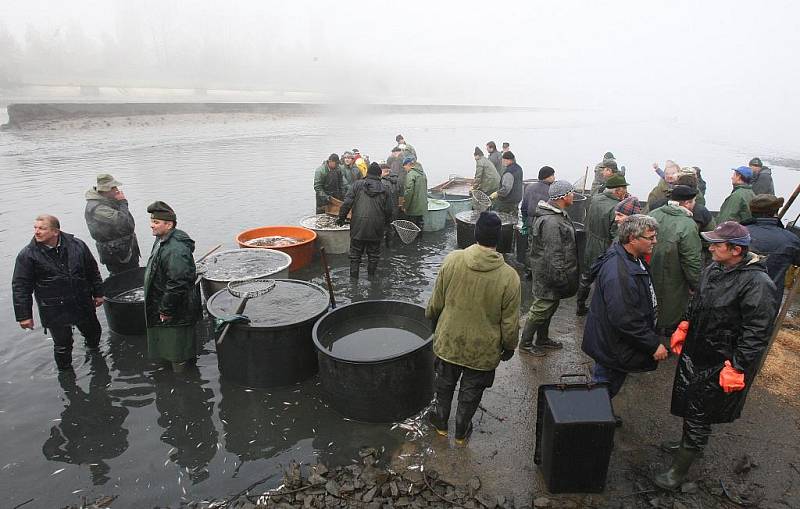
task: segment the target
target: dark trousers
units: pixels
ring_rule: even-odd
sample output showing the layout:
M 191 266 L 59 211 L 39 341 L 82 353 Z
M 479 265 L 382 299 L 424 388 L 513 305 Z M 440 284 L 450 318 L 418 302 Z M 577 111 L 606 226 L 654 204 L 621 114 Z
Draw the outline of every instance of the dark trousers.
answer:
M 435 374 L 434 386 L 436 401 L 432 420 L 437 428 L 441 430 L 447 430 L 453 395 L 460 378 L 460 385 L 456 415 L 456 438 L 463 438 L 467 432 L 472 419 L 480 403 L 484 390 L 493 385 L 495 370 L 487 371 L 476 370 L 451 363 L 437 357 L 434 362 Z
M 578 290 L 577 291 L 577 303 L 579 307 L 584 306 L 590 292 L 592 282 L 590 276 L 588 272 L 580 274 Z
M 350 250 L 349 255 L 351 267 L 351 273 L 358 272 L 362 257 L 366 250 L 368 261 L 368 273 L 373 274 L 377 267 L 380 258 L 381 250 L 381 240 L 371 241 L 364 241 L 355 239 L 351 239 L 350 244 Z
M 54 326 L 48 327 L 54 343 L 54 356 L 56 364 L 59 370 L 67 369 L 71 367 L 72 359 L 73 335 L 72 325 L 65 325 L 61 326 Z M 101 335 L 101 327 L 96 315 L 93 311 L 91 314 L 75 324 L 83 337 L 87 348 L 92 349 L 98 348 Z
M 683 426 L 683 432 L 682 443 L 688 448 L 700 451 L 704 450 L 708 442 L 711 432 L 711 425 L 706 423 L 690 419 L 684 419 Z
M 125 263 L 115 264 L 106 264 L 106 267 L 111 275 L 113 275 L 135 268 L 139 267 L 139 262 L 138 258 Z
M 596 362 L 592 375 L 593 381 L 598 383 L 605 382 L 609 384 L 609 394 L 611 398 L 614 398 L 620 390 L 627 376 L 626 372 L 615 370 L 602 365 Z

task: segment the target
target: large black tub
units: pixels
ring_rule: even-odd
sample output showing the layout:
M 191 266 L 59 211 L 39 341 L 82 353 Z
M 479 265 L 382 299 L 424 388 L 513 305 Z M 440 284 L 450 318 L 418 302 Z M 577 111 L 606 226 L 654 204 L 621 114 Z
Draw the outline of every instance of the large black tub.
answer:
M 312 333 L 318 351 L 319 375 L 326 401 L 342 415 L 356 420 L 370 422 L 397 422 L 417 413 L 431 402 L 433 390 L 433 368 L 432 335 L 430 321 L 425 318 L 423 307 L 406 302 L 386 300 L 356 302 L 336 309 L 317 322 Z
M 104 281 L 103 286 L 105 298 L 104 308 L 109 328 L 120 335 L 146 335 L 146 324 L 144 304 L 144 294 L 143 290 L 145 267 L 138 267 L 111 276 Z
M 310 378 L 317 372 L 317 358 L 312 337 L 312 329 L 315 323 L 328 309 L 329 297 L 327 292 L 319 286 L 303 281 L 283 279 L 276 279 L 276 286 L 267 294 L 248 300 L 244 313 L 251 321 L 246 324 L 232 324 L 222 344 L 217 345 L 218 366 L 223 379 L 245 387 L 264 388 L 288 385 Z M 214 294 L 207 302 L 208 312 L 215 318 L 233 314 L 241 301 L 224 289 Z
M 567 214 L 573 222 L 585 223 L 586 215 L 590 201 L 586 195 L 574 192 L 573 204 L 566 208 Z
M 586 237 L 585 224 L 578 222 L 573 222 L 576 232 L 575 230 L 577 248 L 578 260 L 579 268 L 583 262 L 583 257 L 585 250 L 586 241 Z
M 475 224 L 481 212 L 471 210 L 461 212 L 456 214 L 457 234 L 457 244 L 459 249 L 464 249 L 475 243 L 474 232 L 475 228 Z M 501 219 L 502 223 L 501 237 L 498 242 L 497 251 L 503 253 L 508 253 L 512 251 L 514 244 L 514 226 L 518 220 L 512 215 L 504 213 L 498 213 Z

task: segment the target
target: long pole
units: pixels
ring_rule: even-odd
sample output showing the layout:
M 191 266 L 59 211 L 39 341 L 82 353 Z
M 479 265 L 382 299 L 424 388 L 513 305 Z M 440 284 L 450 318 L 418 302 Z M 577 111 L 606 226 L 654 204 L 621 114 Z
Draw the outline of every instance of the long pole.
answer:
M 800 185 L 799 183 L 795 190 L 778 215 L 778 218 L 781 219 L 789 209 L 800 193 Z
M 326 282 L 328 288 L 330 299 L 331 309 L 336 309 L 336 303 L 332 284 L 330 276 L 329 267 L 327 261 L 326 252 L 323 246 L 320 250 L 321 258 L 321 262 L 323 266 Z
M 772 333 L 765 353 L 760 362 L 759 371 L 765 361 L 782 326 L 789 309 L 792 305 L 800 288 L 800 275 L 796 275 L 789 294 L 784 301 L 777 318 L 774 324 Z
M 201 262 L 221 247 L 222 247 L 222 244 L 218 244 L 218 245 L 214 247 L 207 252 L 202 256 L 195 261 L 196 264 Z M 194 284 L 196 285 L 201 281 L 203 277 L 203 273 L 202 273 L 198 275 Z

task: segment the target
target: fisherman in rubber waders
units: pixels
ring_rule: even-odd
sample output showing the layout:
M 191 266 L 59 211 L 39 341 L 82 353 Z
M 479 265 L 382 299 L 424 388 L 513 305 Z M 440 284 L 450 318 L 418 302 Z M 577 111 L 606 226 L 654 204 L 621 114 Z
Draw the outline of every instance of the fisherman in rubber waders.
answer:
M 747 228 L 733 221 L 721 223 L 713 232 L 700 234 L 710 245 L 713 262 L 703 270 L 697 292 L 690 304 L 686 317 L 672 336 L 670 349 L 679 356 L 673 387 L 671 413 L 684 419 L 681 440 L 663 443 L 661 448 L 675 454 L 669 469 L 655 477 L 654 482 L 662 488 L 672 490 L 681 486 L 694 460 L 701 455 L 708 442 L 712 424 L 732 422 L 740 417 L 749 390 L 753 383 L 767 350 L 778 305 L 775 288 L 762 257 L 749 252 L 751 238 Z
M 339 200 L 343 200 L 346 193 L 347 186 L 344 174 L 344 167 L 340 165 L 339 156 L 336 154 L 331 154 L 315 172 L 313 184 L 316 198 L 316 214 L 325 213 L 325 206 L 331 202 L 331 198 Z
M 61 231 L 59 219 L 51 215 L 40 215 L 35 219 L 33 240 L 17 255 L 12 282 L 13 302 L 16 319 L 21 328 L 33 330 L 34 326 L 32 293 L 35 298 L 45 333 L 49 330 L 54 344 L 54 358 L 59 371 L 72 370 L 73 325 L 84 337 L 87 353 L 98 351 L 101 332 L 95 309 L 104 303 L 102 280 L 95 260 L 86 244 L 72 235 Z
M 493 385 L 495 370 L 501 360 L 506 361 L 512 357 L 518 341 L 521 292 L 519 276 L 496 249 L 501 233 L 501 220 L 495 212 L 481 212 L 475 227 L 475 244 L 463 250 L 456 250 L 446 256 L 439 272 L 425 314 L 434 324 L 435 404 L 426 418 L 440 436 L 447 436 L 453 395 L 460 379 L 460 386 L 455 421 L 455 442 L 463 445 L 472 431 L 472 418 L 479 406 L 484 390 Z
M 108 174 L 99 174 L 97 178 L 97 185 L 87 191 L 85 195 L 86 201 L 85 218 L 90 234 L 95 241 L 100 262 L 105 265 L 111 275 L 131 269 L 139 266 L 140 251 L 135 231 L 135 221 L 128 208 L 128 201 L 124 193 L 119 188 L 122 184 Z
M 196 284 L 196 268 L 193 256 L 195 242 L 184 232 L 176 228 L 177 220 L 174 210 L 164 202 L 157 201 L 146 207 L 150 217 L 150 225 L 155 241 L 146 267 L 144 285 L 148 349 L 149 357 L 169 361 L 175 373 L 184 371 L 186 364 L 196 359 L 198 348 L 194 328 L 201 315 L 199 288 Z

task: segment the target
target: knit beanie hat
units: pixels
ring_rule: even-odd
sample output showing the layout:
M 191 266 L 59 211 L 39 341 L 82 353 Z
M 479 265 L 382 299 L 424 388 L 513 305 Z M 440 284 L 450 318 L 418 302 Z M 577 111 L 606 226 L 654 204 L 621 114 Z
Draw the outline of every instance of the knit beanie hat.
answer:
M 497 213 L 490 211 L 483 211 L 480 215 L 476 223 L 475 230 L 475 239 L 478 244 L 487 247 L 496 247 L 501 234 L 502 222 Z
M 484 154 L 482 150 L 478 147 L 476 146 L 474 150 L 474 156 L 483 156 Z
M 570 182 L 562 180 L 553 182 L 549 187 L 548 194 L 550 200 L 557 200 L 562 198 L 566 196 L 570 193 L 574 191 L 574 186 Z
M 340 161 L 339 157 L 337 154 L 333 153 L 327 158 L 327 161 L 334 162 L 338 164 Z
M 379 176 L 381 175 L 381 167 L 378 163 L 374 162 L 372 162 L 369 166 L 367 172 L 368 175 Z
M 633 196 L 630 196 L 621 201 L 615 206 L 614 210 L 626 216 L 637 214 L 641 214 L 642 210 L 642 207 L 637 197 Z

